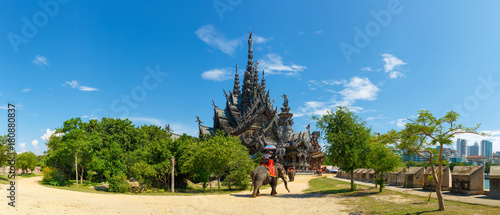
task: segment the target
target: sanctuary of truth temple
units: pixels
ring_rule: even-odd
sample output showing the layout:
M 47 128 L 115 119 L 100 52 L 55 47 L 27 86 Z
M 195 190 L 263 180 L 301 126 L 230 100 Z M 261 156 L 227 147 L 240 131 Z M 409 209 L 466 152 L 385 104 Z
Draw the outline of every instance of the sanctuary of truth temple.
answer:
M 222 130 L 229 134 L 239 137 L 244 145 L 248 148 L 251 155 L 264 151 L 264 147 L 271 145 L 276 147 L 276 155 L 281 163 L 287 168 L 292 166 L 299 170 L 313 170 L 320 169 L 325 156 L 321 151 L 321 147 L 318 143 L 318 139 L 320 134 L 318 131 L 310 132 L 309 124 L 306 131 L 295 133 L 292 127 L 293 123 L 293 115 L 290 111 L 287 95 L 283 95 L 284 101 L 283 106 L 280 113 L 277 113 L 277 108 L 273 107 L 274 100 L 270 101 L 269 91 L 266 92 L 266 84 L 263 70 L 262 72 L 262 80 L 259 81 L 258 62 L 253 63 L 253 47 L 252 34 L 251 32 L 248 41 L 248 60 L 243 79 L 243 86 L 240 88 L 240 81 L 237 64 L 233 90 L 228 93 L 224 90 L 226 98 L 226 105 L 224 109 L 219 108 L 214 102 L 214 107 L 213 128 L 201 124 L 203 123 L 198 117 L 199 130 L 200 136 L 206 134 L 213 135 L 216 130 Z

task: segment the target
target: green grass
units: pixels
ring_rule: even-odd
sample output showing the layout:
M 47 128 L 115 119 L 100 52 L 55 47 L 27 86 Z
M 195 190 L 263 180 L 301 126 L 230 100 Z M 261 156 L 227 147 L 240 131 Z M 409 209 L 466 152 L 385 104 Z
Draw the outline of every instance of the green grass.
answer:
M 451 214 L 455 215 L 462 214 L 500 214 L 500 208 L 488 206 L 470 204 L 445 200 L 445 212 L 438 211 L 438 203 L 436 199 L 431 199 L 431 201 L 427 201 L 427 197 L 408 195 L 398 192 L 386 190 L 380 193 L 374 187 L 358 186 L 358 191 L 353 192 L 349 191 L 350 183 L 324 177 L 309 181 L 310 188 L 306 192 L 313 194 L 344 196 L 348 196 L 352 198 L 345 198 L 342 203 L 348 205 L 352 211 L 361 212 L 364 214 Z
M 17 174 L 16 177 L 20 177 L 19 176 L 23 178 L 29 178 L 33 177 L 44 176 L 41 174 L 25 173 L 21 173 L 23 174 Z
M 8 175 L 0 175 L 0 184 L 9 184 L 9 180 L 10 181 L 8 177 Z

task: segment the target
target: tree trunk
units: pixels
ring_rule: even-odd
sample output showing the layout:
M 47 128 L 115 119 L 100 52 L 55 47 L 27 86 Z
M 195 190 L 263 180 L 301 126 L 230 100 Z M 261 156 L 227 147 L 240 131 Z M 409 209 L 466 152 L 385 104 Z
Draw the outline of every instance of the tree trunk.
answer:
M 211 193 L 213 191 L 212 186 L 212 184 L 209 176 L 210 191 Z
M 441 211 L 445 211 L 444 201 L 443 198 L 441 190 L 441 186 L 440 185 L 436 187 L 436 192 L 438 200 L 439 206 L 439 210 Z
M 174 169 L 175 165 L 175 159 L 172 155 L 171 160 L 171 192 L 175 192 L 175 185 L 174 187 L 175 183 L 174 173 L 175 167 Z
M 78 153 L 75 153 L 75 168 L 76 184 L 76 188 L 78 188 L 78 163 L 77 165 L 78 158 L 77 160 Z
M 218 192 L 220 192 L 220 176 L 217 177 L 218 187 Z
M 354 181 L 353 176 L 354 178 L 354 174 L 355 173 L 351 172 L 351 189 L 349 190 L 354 191 Z

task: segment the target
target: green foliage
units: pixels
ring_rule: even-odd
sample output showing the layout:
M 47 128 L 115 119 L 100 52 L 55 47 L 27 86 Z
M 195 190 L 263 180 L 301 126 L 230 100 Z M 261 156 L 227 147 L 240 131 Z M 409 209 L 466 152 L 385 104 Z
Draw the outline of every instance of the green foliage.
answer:
M 161 127 L 154 125 L 135 126 L 128 120 L 104 118 L 100 121 L 92 120 L 85 122 L 78 118 L 74 118 L 64 122 L 62 127 L 56 129 L 56 133 L 50 137 L 47 143 L 47 156 L 41 159 L 45 166 L 59 169 L 67 179 L 75 179 L 77 168 L 79 177 L 87 181 L 102 182 L 107 181 L 114 184 L 111 190 L 115 192 L 126 192 L 128 184 L 124 186 L 122 182 L 127 179 L 134 178 L 141 184 L 141 191 L 145 189 L 169 189 L 171 182 L 171 157 L 175 157 L 175 189 L 186 189 L 188 180 L 208 182 L 211 175 L 221 179 L 227 178 L 231 186 L 244 187 L 253 165 L 246 148 L 242 145 L 237 137 L 233 137 L 220 133 L 213 137 L 204 136 L 202 140 L 184 135 L 174 141 L 170 138 L 171 134 Z M 76 158 L 78 162 L 75 167 Z
M 115 175 L 109 179 L 109 187 L 110 191 L 114 192 L 118 192 L 123 193 L 127 192 L 130 190 L 130 186 L 126 181 L 126 176 L 122 174 L 119 174 Z
M 193 143 L 190 149 L 187 153 L 187 159 L 183 167 L 183 171 L 190 174 L 195 180 L 202 182 L 209 182 L 209 175 L 214 175 L 219 180 L 224 177 L 226 177 L 225 184 L 228 186 L 234 186 L 240 189 L 246 188 L 248 185 L 248 178 L 254 166 L 254 164 L 248 153 L 247 148 L 241 144 L 239 138 L 227 135 L 220 131 L 218 131 L 214 137 Z
M 8 137 L 7 135 L 4 135 L 0 136 L 0 167 L 6 166 L 9 158 L 7 154 L 8 153 L 10 152 L 10 148 L 8 144 Z
M 26 152 L 18 154 L 16 157 L 16 166 L 20 168 L 21 168 L 23 173 L 27 173 L 29 168 L 32 172 L 34 170 L 36 163 L 36 156 L 34 153 L 30 151 L 31 152 Z
M 323 131 L 326 142 L 326 147 L 327 157 L 330 161 L 341 169 L 349 173 L 353 172 L 356 169 L 361 168 L 366 166 L 366 161 L 365 156 L 369 151 L 370 129 L 366 127 L 366 123 L 353 113 L 349 111 L 347 107 L 341 107 L 339 105 L 334 113 L 330 111 L 320 119 L 313 117 L 313 119 L 317 120 L 317 127 Z M 355 189 L 353 181 L 352 183 L 351 190 Z
M 69 182 L 68 181 L 61 170 L 57 169 L 58 168 L 45 167 L 43 170 L 43 177 L 42 182 L 46 184 L 49 184 L 55 186 L 63 186 L 67 184 Z

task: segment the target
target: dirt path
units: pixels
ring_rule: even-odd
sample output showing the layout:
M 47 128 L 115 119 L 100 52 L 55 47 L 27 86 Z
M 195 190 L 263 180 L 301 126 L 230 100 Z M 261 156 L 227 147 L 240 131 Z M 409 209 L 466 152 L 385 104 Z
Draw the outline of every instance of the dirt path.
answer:
M 308 188 L 308 181 L 314 178 L 314 176 L 302 176 L 298 175 L 294 182 L 289 183 L 290 194 L 286 190 L 283 184 L 278 185 L 277 191 L 278 195 L 274 197 L 269 195 L 270 189 L 261 190 L 262 197 L 253 199 L 250 192 L 246 191 L 234 194 L 220 195 L 174 196 L 149 196 L 100 194 L 79 192 L 50 188 L 37 184 L 41 177 L 26 178 L 18 179 L 17 199 L 15 209 L 7 205 L 7 185 L 1 185 L 0 192 L 0 214 L 129 214 L 235 214 L 239 215 L 248 214 L 315 214 L 319 213 L 332 214 L 347 214 L 345 206 L 337 203 L 342 200 L 335 197 L 319 197 L 303 194 L 303 190 Z

